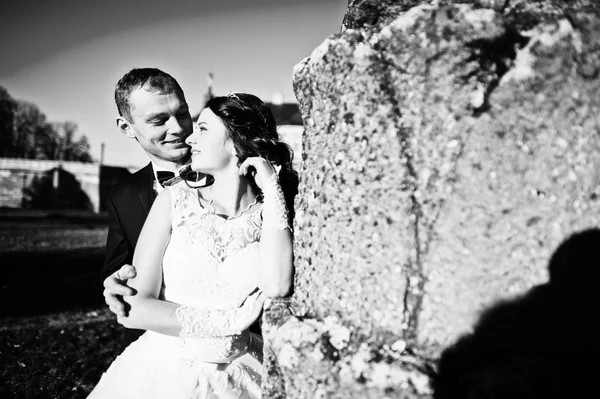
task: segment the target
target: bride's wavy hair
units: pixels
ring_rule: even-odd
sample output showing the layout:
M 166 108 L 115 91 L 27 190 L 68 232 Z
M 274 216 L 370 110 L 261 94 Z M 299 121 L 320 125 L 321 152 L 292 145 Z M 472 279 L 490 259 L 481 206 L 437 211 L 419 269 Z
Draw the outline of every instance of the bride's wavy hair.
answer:
M 205 107 L 210 109 L 223 122 L 234 145 L 238 161 L 238 166 L 250 157 L 262 157 L 274 164 L 280 165 L 279 179 L 290 215 L 291 223 L 294 215 L 294 199 L 298 191 L 299 179 L 297 171 L 293 169 L 293 150 L 289 145 L 281 141 L 278 134 L 276 122 L 272 112 L 268 106 L 256 96 L 245 93 L 236 93 L 225 96 L 214 97 L 207 102 Z M 262 201 L 262 194 L 254 180 L 250 178 L 252 188 L 255 195 Z

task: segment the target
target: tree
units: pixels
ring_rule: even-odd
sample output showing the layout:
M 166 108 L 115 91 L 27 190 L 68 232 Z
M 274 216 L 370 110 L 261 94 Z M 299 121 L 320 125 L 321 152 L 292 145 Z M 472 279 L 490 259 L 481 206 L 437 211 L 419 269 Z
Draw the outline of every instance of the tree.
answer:
M 52 145 L 53 154 L 51 154 L 52 159 L 69 161 L 92 162 L 92 159 L 89 153 L 90 146 L 87 137 L 83 136 L 76 140 L 77 125 L 73 122 L 67 121 L 68 122 L 54 123 L 53 125 L 53 129 L 55 133 Z
M 83 135 L 77 138 L 77 125 L 72 121 L 49 123 L 44 113 L 33 103 L 13 99 L 4 87 L 0 86 L 0 157 L 7 157 L 31 159 L 41 159 L 86 162 L 93 162 L 90 152 L 90 147 L 87 137 Z
M 46 117 L 35 104 L 28 102 L 17 100 L 14 121 L 14 132 L 13 141 L 14 157 L 18 158 L 35 159 L 48 159 L 40 154 L 40 144 L 44 141 L 45 137 L 52 135 L 51 128 L 46 121 Z
M 14 115 L 16 104 L 14 99 L 10 95 L 4 87 L 0 86 L 0 157 L 9 157 L 13 156 L 12 152 L 13 148 L 12 144 L 14 132 Z

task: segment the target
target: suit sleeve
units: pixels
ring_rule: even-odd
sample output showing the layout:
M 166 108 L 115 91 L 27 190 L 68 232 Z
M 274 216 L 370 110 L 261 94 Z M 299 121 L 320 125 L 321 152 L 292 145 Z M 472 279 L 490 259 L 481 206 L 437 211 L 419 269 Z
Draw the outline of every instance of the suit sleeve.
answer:
M 125 264 L 132 264 L 134 249 L 131 245 L 126 236 L 118 214 L 114 205 L 112 197 L 109 190 L 108 197 L 108 232 L 105 253 L 105 260 L 104 265 L 101 271 L 102 282 L 109 276 Z

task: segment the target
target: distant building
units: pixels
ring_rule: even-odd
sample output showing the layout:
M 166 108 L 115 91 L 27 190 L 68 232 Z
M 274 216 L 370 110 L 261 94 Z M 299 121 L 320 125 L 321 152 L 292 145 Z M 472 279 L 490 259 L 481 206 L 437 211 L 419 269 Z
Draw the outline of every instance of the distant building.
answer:
M 272 101 L 266 103 L 273 113 L 278 127 L 278 132 L 282 140 L 290 145 L 294 152 L 294 164 L 296 169 L 298 170 L 301 159 L 303 126 L 303 123 L 298 104 L 294 103 L 283 103 L 281 96 L 277 93 L 275 93 Z
M 85 163 L 66 161 L 0 158 L 0 208 L 44 209 L 49 210 L 76 210 L 94 212 L 100 212 L 100 165 L 96 163 Z
M 107 192 L 109 187 L 125 178 L 139 168 L 133 167 L 108 166 L 96 163 L 86 163 L 67 161 L 0 158 L 0 208 L 23 209 L 58 211 L 67 210 L 99 213 L 107 210 Z

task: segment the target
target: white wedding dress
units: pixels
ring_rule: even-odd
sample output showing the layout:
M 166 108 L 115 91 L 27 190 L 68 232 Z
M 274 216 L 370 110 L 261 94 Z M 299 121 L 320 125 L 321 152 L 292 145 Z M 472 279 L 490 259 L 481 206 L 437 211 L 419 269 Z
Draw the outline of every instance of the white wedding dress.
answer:
M 246 300 L 252 300 L 257 294 L 258 243 L 261 231 L 261 219 L 260 210 L 229 219 L 216 215 L 200 205 L 196 191 L 183 184 L 168 187 L 172 201 L 172 235 L 163 259 L 163 287 L 161 295 L 165 300 L 197 309 L 207 317 L 202 329 L 211 332 L 200 338 L 180 338 L 147 331 L 115 359 L 89 397 L 94 399 L 137 398 L 151 399 L 242 398 L 261 398 L 262 364 L 262 337 L 247 331 L 222 336 L 223 327 L 234 321 L 230 319 Z M 215 323 L 221 327 L 213 329 Z

